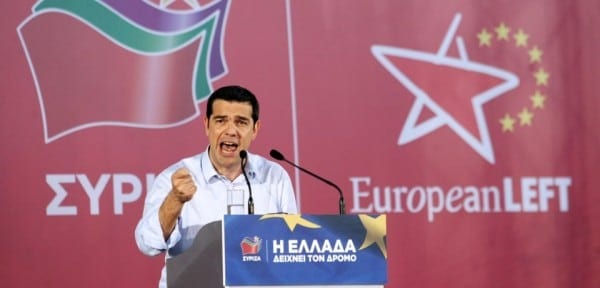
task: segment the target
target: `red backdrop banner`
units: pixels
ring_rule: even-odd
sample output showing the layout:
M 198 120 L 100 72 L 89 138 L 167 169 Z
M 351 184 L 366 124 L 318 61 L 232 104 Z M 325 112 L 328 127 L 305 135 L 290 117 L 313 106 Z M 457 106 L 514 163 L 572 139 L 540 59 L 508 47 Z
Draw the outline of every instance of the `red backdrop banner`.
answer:
M 600 197 L 598 186 L 600 132 L 598 66 L 600 4 L 596 1 L 367 1 L 271 0 L 249 1 L 113 1 L 39 1 L 3 2 L 1 59 L 0 152 L 0 217 L 4 231 L 0 244 L 4 248 L 0 278 L 6 287 L 154 287 L 165 259 L 144 257 L 136 248 L 133 232 L 142 211 L 144 197 L 156 174 L 169 164 L 207 148 L 202 122 L 206 98 L 215 87 L 230 84 L 245 85 L 260 98 L 262 127 L 251 151 L 267 156 L 270 149 L 279 149 L 286 157 L 338 184 L 345 195 L 347 212 L 387 214 L 388 287 L 600 287 Z M 292 178 L 302 214 L 337 214 L 338 191 L 313 178 L 285 165 Z

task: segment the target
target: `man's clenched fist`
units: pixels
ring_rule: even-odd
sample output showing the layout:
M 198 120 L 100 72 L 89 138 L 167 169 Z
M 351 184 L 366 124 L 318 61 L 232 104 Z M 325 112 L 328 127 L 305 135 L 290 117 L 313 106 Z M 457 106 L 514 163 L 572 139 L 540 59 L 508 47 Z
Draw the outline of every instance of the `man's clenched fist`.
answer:
M 171 178 L 172 186 L 171 192 L 182 204 L 190 200 L 196 192 L 197 188 L 189 171 L 185 168 L 180 168 L 175 171 Z

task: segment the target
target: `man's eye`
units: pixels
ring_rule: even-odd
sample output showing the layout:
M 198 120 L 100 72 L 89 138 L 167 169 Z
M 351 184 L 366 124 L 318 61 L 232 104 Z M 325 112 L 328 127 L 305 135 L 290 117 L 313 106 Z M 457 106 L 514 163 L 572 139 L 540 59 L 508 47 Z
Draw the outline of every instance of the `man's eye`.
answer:
M 238 120 L 237 123 L 238 127 L 239 126 L 245 127 L 249 125 L 249 121 L 245 120 Z

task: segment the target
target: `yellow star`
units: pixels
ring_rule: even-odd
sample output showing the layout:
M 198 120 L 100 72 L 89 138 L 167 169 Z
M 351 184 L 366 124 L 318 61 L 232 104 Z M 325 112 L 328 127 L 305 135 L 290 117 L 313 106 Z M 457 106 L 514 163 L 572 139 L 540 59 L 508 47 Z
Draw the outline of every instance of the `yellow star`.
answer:
M 319 225 L 302 218 L 302 216 L 298 214 L 266 214 L 268 215 L 263 215 L 259 220 L 274 218 L 282 218 L 285 222 L 290 230 L 292 233 L 297 225 L 308 228 L 315 229 L 322 227 Z
M 380 215 L 375 218 L 371 217 L 367 215 L 361 214 L 359 218 L 366 230 L 365 238 L 359 250 L 366 249 L 374 243 L 376 243 L 383 255 L 387 260 L 387 251 L 385 238 L 387 234 L 386 229 L 386 215 Z
M 531 99 L 533 108 L 537 108 L 542 109 L 544 108 L 544 104 L 546 99 L 546 96 L 536 90 L 535 94 L 529 98 Z
M 497 37 L 498 40 L 503 40 L 508 41 L 509 39 L 510 28 L 507 26 L 502 22 L 501 23 L 497 28 L 496 26 L 495 30 Z
M 484 28 L 483 29 L 479 34 L 478 32 L 477 37 L 479 40 L 479 46 L 486 46 L 490 47 L 491 45 L 491 39 L 492 35 Z
M 502 131 L 504 132 L 508 131 L 512 132 L 514 131 L 514 127 L 515 119 L 513 118 L 508 114 L 506 114 L 503 118 L 499 120 L 499 121 L 502 126 Z
M 536 80 L 536 85 L 548 86 L 548 79 L 550 76 L 544 69 L 540 67 L 535 73 L 534 76 Z
M 537 62 L 537 63 L 541 62 L 541 58 L 543 54 L 543 50 L 542 52 L 537 46 L 534 46 L 530 51 L 529 49 L 528 53 L 530 57 L 530 63 L 534 63 Z
M 516 47 L 525 47 L 527 46 L 527 42 L 529 35 L 525 34 L 522 29 L 519 29 L 517 33 L 513 36 L 516 42 Z
M 520 125 L 523 126 L 528 125 L 526 126 L 531 126 L 532 119 L 534 115 L 528 111 L 526 107 L 518 114 L 518 116 L 520 119 Z

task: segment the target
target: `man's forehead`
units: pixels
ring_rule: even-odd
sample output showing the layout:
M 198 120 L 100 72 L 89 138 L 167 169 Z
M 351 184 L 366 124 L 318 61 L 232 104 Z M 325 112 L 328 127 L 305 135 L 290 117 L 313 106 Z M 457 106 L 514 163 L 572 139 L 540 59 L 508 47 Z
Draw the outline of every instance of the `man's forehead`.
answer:
M 251 116 L 242 115 L 238 114 L 229 114 L 226 113 L 222 114 L 214 114 L 213 113 L 212 118 L 230 118 L 230 117 L 238 119 L 251 119 Z
M 218 100 L 213 103 L 213 117 L 225 117 L 248 118 L 252 118 L 252 105 L 247 102 L 238 102 L 230 101 Z

